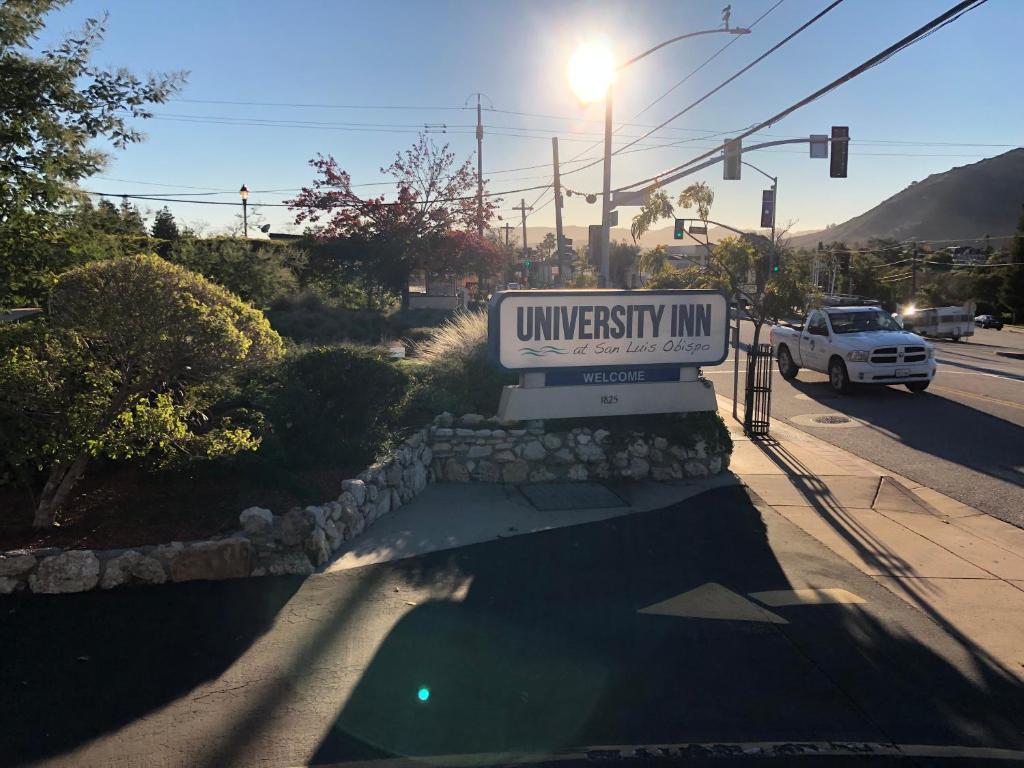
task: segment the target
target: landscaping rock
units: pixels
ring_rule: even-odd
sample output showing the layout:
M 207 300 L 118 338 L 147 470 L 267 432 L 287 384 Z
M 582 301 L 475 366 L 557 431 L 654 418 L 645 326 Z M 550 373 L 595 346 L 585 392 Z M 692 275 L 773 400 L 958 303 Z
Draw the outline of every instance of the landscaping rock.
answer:
M 650 471 L 650 466 L 649 462 L 642 458 L 635 457 L 630 460 L 628 467 L 628 471 L 630 476 L 637 479 L 646 477 Z
M 318 567 L 326 563 L 330 556 L 330 549 L 328 545 L 326 534 L 323 528 L 316 528 L 311 533 L 304 544 L 304 550 L 311 563 Z
M 706 477 L 709 475 L 708 467 L 701 461 L 695 459 L 691 459 L 686 461 L 683 467 L 685 473 L 687 477 L 699 478 Z
M 393 487 L 397 486 L 400 484 L 402 476 L 402 466 L 398 461 L 394 461 L 386 466 L 385 475 L 387 485 Z
M 518 459 L 505 465 L 502 471 L 502 476 L 505 482 L 510 483 L 521 483 L 526 481 L 529 476 L 529 466 L 527 462 L 521 459 Z
M 86 591 L 94 588 L 99 580 L 100 562 L 91 550 L 71 550 L 60 554 L 45 558 L 39 563 L 36 572 L 29 577 L 29 584 L 32 592 L 46 594 L 72 593 Z
M 315 568 L 306 555 L 301 552 L 286 552 L 268 559 L 262 569 L 271 575 L 308 575 L 315 572 Z
M 37 559 L 34 555 L 27 552 L 23 552 L 11 551 L 4 554 L 0 554 L 0 577 L 11 577 L 22 576 L 34 568 L 37 563 Z
M 485 416 L 478 414 L 471 413 L 463 415 L 459 421 L 466 426 L 476 426 L 485 422 Z
M 696 442 L 690 454 L 696 458 L 702 459 L 707 458 L 707 441 L 702 439 Z
M 280 540 L 284 545 L 292 547 L 300 545 L 312 531 L 313 524 L 300 508 L 292 508 L 281 518 L 280 531 Z
M 339 548 L 344 541 L 343 531 L 339 529 L 337 524 L 332 520 L 328 520 L 323 529 L 330 551 L 333 552 Z
M 413 468 L 412 475 L 412 490 L 414 494 L 418 494 L 424 490 L 429 482 L 428 471 L 424 464 L 418 464 Z
M 582 432 L 576 435 L 576 443 L 579 445 L 586 445 L 591 443 L 592 439 L 591 435 Z
M 668 439 L 659 436 L 654 438 L 653 443 L 655 448 L 662 451 L 668 448 Z
M 441 438 L 450 438 L 455 434 L 453 429 L 449 428 L 437 428 L 434 432 L 435 436 Z
M 473 459 L 487 457 L 492 454 L 493 450 L 490 446 L 485 446 L 477 445 L 470 448 L 467 454 L 467 458 Z
M 164 584 L 168 578 L 160 561 L 154 557 L 147 556 L 137 550 L 130 550 L 106 562 L 99 585 L 103 589 L 109 589 L 130 583 L 149 584 Z
M 535 469 L 530 472 L 529 477 L 530 482 L 546 482 L 557 479 L 557 475 L 545 468 L 541 467 L 542 468 Z
M 434 424 L 440 427 L 450 427 L 454 422 L 454 415 L 446 411 L 434 418 Z
M 588 472 L 587 467 L 581 464 L 575 464 L 568 469 L 568 480 L 581 481 L 588 479 Z
M 495 483 L 501 481 L 501 471 L 498 466 L 492 462 L 486 461 L 481 461 L 476 470 L 477 479 L 482 482 Z
M 574 462 L 575 458 L 573 452 L 570 448 L 563 447 L 550 455 L 549 460 L 556 464 L 570 464 Z
M 541 441 L 537 440 L 532 440 L 523 447 L 522 457 L 528 461 L 538 461 L 544 459 L 547 453 L 545 448 Z
M 466 466 L 453 458 L 447 461 L 444 466 L 444 478 L 453 482 L 469 482 L 469 471 Z
M 603 448 L 588 442 L 577 445 L 575 451 L 576 457 L 580 460 L 589 463 L 593 463 L 605 460 L 605 454 Z M 582 435 L 579 437 L 586 437 L 588 441 L 591 439 L 589 435 Z
M 551 451 L 555 451 L 562 447 L 562 441 L 560 437 L 554 434 L 546 434 L 542 439 L 544 447 Z
M 23 586 L 24 582 L 17 578 L 5 576 L 0 576 L 0 595 L 8 595 L 12 593 Z
M 250 535 L 257 536 L 268 534 L 272 530 L 274 517 L 272 511 L 268 509 L 257 507 L 251 507 L 242 511 L 239 516 L 240 523 L 244 532 Z
M 707 460 L 707 466 L 710 474 L 718 474 L 723 468 L 723 461 L 721 457 L 713 456 Z
M 594 442 L 599 445 L 603 445 L 604 443 L 610 435 L 609 430 L 603 429 L 598 429 L 593 432 L 592 438 Z
M 429 447 L 424 447 L 423 451 L 420 457 L 420 462 L 425 466 L 429 466 L 432 462 L 434 454 L 433 450 Z
M 639 458 L 645 458 L 649 452 L 649 447 L 645 441 L 639 438 L 638 438 L 631 441 L 628 447 L 629 452 L 631 456 Z
M 171 579 L 176 582 L 196 580 L 214 580 L 245 577 L 250 575 L 251 570 L 252 546 L 249 540 L 244 538 L 230 538 L 217 541 L 198 542 L 187 547 L 171 560 L 170 567 Z M 301 517 L 298 509 L 294 510 Z
M 517 460 L 515 455 L 512 451 L 506 450 L 496 452 L 493 456 L 493 461 L 500 463 L 507 463 Z

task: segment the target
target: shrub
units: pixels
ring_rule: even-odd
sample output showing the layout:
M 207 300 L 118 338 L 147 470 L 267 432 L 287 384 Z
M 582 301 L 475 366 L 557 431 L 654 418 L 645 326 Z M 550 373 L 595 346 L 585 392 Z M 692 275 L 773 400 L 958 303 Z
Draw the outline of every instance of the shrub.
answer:
M 377 345 L 388 334 L 386 321 L 382 313 L 374 310 L 355 310 L 327 304 L 314 293 L 303 293 L 277 299 L 266 314 L 271 324 L 281 335 L 296 342 L 322 345 L 352 342 Z
M 388 443 L 396 426 L 398 412 L 408 386 L 408 377 L 404 370 L 386 358 L 380 351 L 339 346 L 308 348 L 296 351 L 285 360 L 279 370 L 276 384 L 272 389 L 266 411 L 274 435 L 261 452 L 264 459 L 284 462 L 297 466 L 337 464 L 360 467 L 370 462 Z
M 435 414 L 445 411 L 465 413 L 470 411 L 492 416 L 496 412 L 502 387 L 517 380 L 515 374 L 506 373 L 490 360 L 487 348 L 487 315 L 483 313 L 460 313 L 434 330 L 430 337 L 416 347 L 416 358 L 409 363 L 415 381 L 406 404 L 404 418 L 405 423 L 413 425 L 427 423 Z
M 228 417 L 212 420 L 203 414 L 216 395 L 218 385 L 234 372 L 276 359 L 282 352 L 282 343 L 261 314 L 229 292 L 194 273 L 153 256 L 128 256 L 84 265 L 59 277 L 50 297 L 50 322 L 39 321 L 29 330 L 9 337 L 0 358 L 0 390 L 7 412 L 20 410 L 33 417 L 31 433 L 18 436 L 22 460 L 50 468 L 35 514 L 36 526 L 52 525 L 57 512 L 94 455 L 129 458 L 155 453 L 213 456 L 254 448 L 259 442 L 248 428 L 235 426 Z
M 259 307 L 265 307 L 278 297 L 296 291 L 298 284 L 295 272 L 301 269 L 305 256 L 302 251 L 291 246 L 260 240 L 247 240 L 239 238 L 208 238 L 182 237 L 172 243 L 168 251 L 167 260 L 199 273 Z

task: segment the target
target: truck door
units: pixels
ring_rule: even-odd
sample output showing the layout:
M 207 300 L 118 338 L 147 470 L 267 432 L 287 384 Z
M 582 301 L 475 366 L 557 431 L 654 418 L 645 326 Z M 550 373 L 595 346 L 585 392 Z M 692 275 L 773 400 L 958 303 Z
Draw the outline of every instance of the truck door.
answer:
M 824 313 L 819 310 L 814 310 L 807 316 L 807 321 L 801 333 L 800 344 L 800 350 L 802 365 L 806 368 L 818 371 L 824 371 L 827 360 L 828 344 L 828 328 Z

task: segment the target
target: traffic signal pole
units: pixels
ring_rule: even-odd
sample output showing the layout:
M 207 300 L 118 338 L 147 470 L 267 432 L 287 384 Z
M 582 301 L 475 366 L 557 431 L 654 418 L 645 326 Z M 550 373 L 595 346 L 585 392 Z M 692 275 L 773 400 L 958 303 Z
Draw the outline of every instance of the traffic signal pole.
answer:
M 566 270 L 566 257 L 564 252 L 565 248 L 563 242 L 562 201 L 558 147 L 558 137 L 552 137 L 553 165 L 553 179 L 555 214 L 556 232 L 556 251 L 559 270 L 559 278 L 555 285 L 563 286 Z

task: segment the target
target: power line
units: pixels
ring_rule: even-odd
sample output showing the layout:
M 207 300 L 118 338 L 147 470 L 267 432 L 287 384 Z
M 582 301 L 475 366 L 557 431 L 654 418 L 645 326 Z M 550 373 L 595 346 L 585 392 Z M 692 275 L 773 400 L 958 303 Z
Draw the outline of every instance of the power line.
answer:
M 745 138 L 775 123 L 840 86 L 887 60 L 892 56 L 955 20 L 965 13 L 987 2 L 987 0 L 964 0 L 891 46 L 810 95 L 766 120 L 754 126 L 735 138 L 740 139 Z M 718 150 L 712 150 L 671 169 L 650 178 L 613 190 L 617 192 L 651 183 L 662 177 L 683 169 L 715 154 Z

